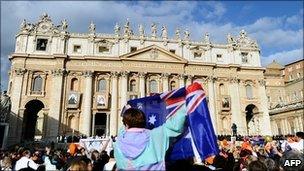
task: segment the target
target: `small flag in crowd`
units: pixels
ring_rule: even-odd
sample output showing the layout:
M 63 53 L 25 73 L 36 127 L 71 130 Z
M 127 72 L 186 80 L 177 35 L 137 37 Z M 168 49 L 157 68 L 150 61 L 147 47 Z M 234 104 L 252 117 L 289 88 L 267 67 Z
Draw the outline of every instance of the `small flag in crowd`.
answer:
M 132 107 L 137 108 L 141 110 L 145 113 L 147 119 L 147 123 L 146 127 L 149 129 L 152 129 L 161 125 L 169 118 L 175 114 L 179 110 L 182 105 L 186 103 L 187 113 L 186 125 L 187 127 L 184 132 L 176 141 L 171 149 L 171 152 L 168 159 L 172 160 L 183 159 L 196 156 L 202 158 L 200 159 L 205 159 L 211 156 L 218 154 L 218 150 L 217 139 L 212 125 L 211 118 L 209 112 L 205 93 L 201 86 L 198 82 L 194 82 L 194 83 L 186 87 L 181 88 L 160 94 L 156 94 L 151 96 L 132 100 L 128 101 L 128 105 Z

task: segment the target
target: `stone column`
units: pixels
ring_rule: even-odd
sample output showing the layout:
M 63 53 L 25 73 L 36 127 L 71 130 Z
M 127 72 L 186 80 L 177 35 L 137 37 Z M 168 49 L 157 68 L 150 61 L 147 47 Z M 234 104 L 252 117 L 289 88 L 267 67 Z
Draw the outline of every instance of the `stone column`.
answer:
M 47 130 L 48 134 L 46 136 L 48 140 L 55 141 L 57 136 L 58 136 L 61 119 L 62 105 L 63 84 L 63 80 L 64 74 L 67 72 L 63 69 L 54 69 L 56 70 L 52 70 L 52 82 L 50 90 L 51 90 L 50 96 L 50 101 L 49 108 L 50 108 L 48 116 Z
M 169 85 L 168 78 L 170 74 L 166 73 L 162 73 L 161 77 L 162 79 L 163 87 L 162 85 L 163 91 L 164 92 L 165 92 L 169 90 Z
M 121 73 L 120 81 L 121 85 L 120 89 L 121 91 L 120 107 L 120 111 L 122 111 L 123 107 L 127 104 L 127 94 L 128 78 L 128 73 L 130 72 L 125 71 Z M 119 115 L 118 118 L 118 130 L 122 127 L 123 123 L 122 124 L 122 119 Z
M 91 132 L 92 120 L 92 89 L 93 81 L 92 83 L 93 72 L 91 71 L 85 71 L 83 74 L 85 78 L 85 84 L 83 98 L 83 113 L 82 132 L 80 133 L 87 135 L 85 136 L 90 136 Z
M 270 123 L 269 111 L 268 110 L 268 102 L 266 92 L 265 84 L 265 80 L 259 80 L 258 91 L 258 96 L 260 100 L 260 112 L 262 112 L 262 115 L 260 119 L 260 130 L 264 130 L 261 132 L 265 135 L 272 135 Z
M 232 122 L 231 124 L 234 123 L 237 125 L 237 130 L 238 134 L 243 134 L 241 135 L 247 134 L 246 118 L 243 114 L 242 116 L 241 110 L 239 90 L 239 79 L 235 77 L 231 78 L 230 77 L 229 92 L 231 102 L 230 106 L 231 108 L 232 118 Z M 231 125 L 229 127 L 230 129 Z
M 118 76 L 118 72 L 112 72 L 111 75 L 111 86 L 112 84 L 111 91 L 111 106 L 110 123 L 110 135 L 117 135 L 117 126 L 118 108 Z
M 96 135 L 94 135 L 95 133 L 95 121 L 96 113 L 94 114 L 92 114 L 92 123 L 91 121 L 92 125 L 91 123 L 92 126 L 91 131 L 91 135 L 94 136 Z
M 14 76 L 12 81 L 12 86 L 10 94 L 11 102 L 11 111 L 15 117 L 13 117 L 15 119 L 11 119 L 12 117 L 10 117 L 9 123 L 11 124 L 9 125 L 14 125 L 17 127 L 9 127 L 9 132 L 8 136 L 9 136 L 8 140 L 8 144 L 11 144 L 20 142 L 21 138 L 22 126 L 22 121 L 19 121 L 18 116 L 22 116 L 20 112 L 19 113 L 22 91 L 23 83 L 23 79 L 24 75 L 26 72 L 26 70 L 22 68 L 18 68 L 13 71 Z M 9 117 L 9 116 L 10 115 L 6 116 Z
M 192 82 L 193 75 L 188 75 L 187 77 L 186 84 L 187 86 L 193 83 Z
M 140 72 L 139 75 L 139 83 L 140 97 L 145 97 L 145 74 L 147 73 Z
M 178 74 L 179 82 L 179 88 L 186 86 L 185 85 L 185 75 L 184 74 L 180 74 L 179 76 Z
M 208 91 L 209 107 L 210 114 L 212 121 L 212 122 L 214 129 L 214 130 L 217 135 L 217 130 L 216 113 L 216 103 L 215 103 L 216 101 L 215 96 L 216 98 L 215 94 L 214 83 L 214 77 L 210 76 L 209 76 L 206 81 L 208 81 Z

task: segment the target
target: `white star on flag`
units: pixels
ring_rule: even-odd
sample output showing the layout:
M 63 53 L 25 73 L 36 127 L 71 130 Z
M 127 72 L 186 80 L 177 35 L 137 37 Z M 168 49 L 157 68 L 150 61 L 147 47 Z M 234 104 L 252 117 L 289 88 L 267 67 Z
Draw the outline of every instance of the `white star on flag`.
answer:
M 155 115 L 151 115 L 150 117 L 149 115 L 149 121 L 148 122 L 154 125 L 154 124 L 156 121 L 156 116 Z

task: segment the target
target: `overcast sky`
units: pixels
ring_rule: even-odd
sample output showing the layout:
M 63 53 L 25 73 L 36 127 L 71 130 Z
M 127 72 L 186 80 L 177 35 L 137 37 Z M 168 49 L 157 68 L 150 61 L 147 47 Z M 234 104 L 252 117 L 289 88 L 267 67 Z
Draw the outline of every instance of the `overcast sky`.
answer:
M 191 1 L 187 2 L 179 1 L 144 1 L 134 2 L 130 1 L 124 2 L 94 1 L 69 1 L 63 2 L 49 1 L 5 1 L 1 1 L 1 88 L 6 91 L 8 78 L 7 74 L 10 67 L 10 62 L 7 56 L 13 52 L 15 44 L 15 35 L 18 31 L 20 23 L 24 19 L 32 23 L 36 23 L 40 15 L 45 12 L 49 14 L 55 25 L 59 25 L 61 20 L 67 19 L 70 32 L 88 32 L 88 25 L 92 20 L 96 25 L 96 31 L 102 33 L 113 33 L 113 27 L 117 21 L 122 26 L 128 17 L 130 19 L 133 29 L 137 33 L 138 25 L 142 23 L 145 27 L 146 32 L 150 34 L 150 27 L 152 22 L 156 22 L 160 33 L 160 26 L 164 25 L 168 27 L 169 36 L 173 36 L 174 30 L 178 27 L 182 29 L 189 29 L 193 40 L 201 40 L 205 32 L 209 33 L 212 42 L 220 43 L 225 42 L 227 33 L 230 33 L 236 36 L 241 29 L 245 29 L 250 37 L 256 40 L 260 46 L 261 50 L 262 65 L 265 66 L 275 59 L 283 65 L 303 58 L 303 2 L 297 1 L 286 2 L 280 1 L 268 1 L 270 2 L 256 1 L 252 2 L 244 1 L 213 2 L 209 1 Z

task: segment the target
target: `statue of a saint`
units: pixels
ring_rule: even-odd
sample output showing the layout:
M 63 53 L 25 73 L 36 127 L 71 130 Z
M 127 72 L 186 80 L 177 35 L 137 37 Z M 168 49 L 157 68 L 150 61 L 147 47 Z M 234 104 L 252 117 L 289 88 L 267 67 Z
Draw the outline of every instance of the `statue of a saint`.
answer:
M 185 36 L 184 39 L 186 40 L 190 40 L 190 33 L 187 28 L 184 32 Z
M 144 29 L 142 24 L 140 24 L 139 27 L 139 33 L 140 37 L 144 37 Z
M 162 26 L 162 37 L 163 39 L 167 39 L 168 38 L 167 29 L 165 26 Z
M 116 36 L 119 36 L 120 32 L 120 27 L 117 22 L 114 27 L 114 31 Z
M 154 23 L 152 23 L 151 28 L 152 37 L 155 38 L 156 38 L 157 32 L 157 25 Z
M 180 39 L 180 29 L 178 27 L 175 32 L 175 35 L 176 39 Z
M 127 17 L 127 21 L 125 25 L 124 26 L 124 34 L 125 36 L 129 36 L 131 32 L 130 31 L 130 23 L 128 18 Z
M 92 20 L 91 22 L 88 28 L 89 28 L 89 33 L 94 34 L 96 29 L 96 26 L 93 22 Z
M 23 19 L 22 23 L 20 25 L 20 29 L 22 30 L 26 29 L 27 24 L 25 19 Z
M 66 19 L 64 19 L 61 23 L 61 29 L 64 31 L 66 31 L 68 27 L 68 24 Z
M 227 43 L 230 44 L 235 43 L 235 41 L 229 32 L 227 35 Z
M 210 39 L 209 34 L 210 33 L 206 32 L 204 38 L 204 43 L 210 44 L 208 43 L 210 43 Z
M 247 36 L 247 34 L 245 30 L 243 28 L 240 32 L 240 37 L 242 38 L 246 38 Z

